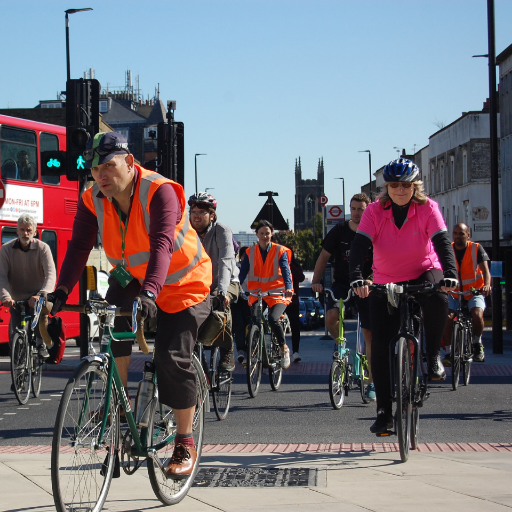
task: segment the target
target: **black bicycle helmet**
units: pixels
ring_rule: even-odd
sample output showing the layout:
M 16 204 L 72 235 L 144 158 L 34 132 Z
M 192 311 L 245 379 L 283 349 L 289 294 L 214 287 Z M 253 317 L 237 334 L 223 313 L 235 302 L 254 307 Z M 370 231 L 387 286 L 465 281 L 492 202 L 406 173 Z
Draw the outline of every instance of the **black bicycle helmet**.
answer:
M 419 180 L 419 169 L 417 165 L 410 160 L 404 158 L 400 158 L 390 162 L 384 169 L 383 174 L 383 178 L 385 182 L 413 182 Z
M 195 205 L 200 206 L 206 206 L 212 208 L 216 210 L 217 205 L 217 201 L 215 199 L 212 195 L 205 192 L 200 192 L 191 196 L 188 201 L 188 205 L 191 207 Z

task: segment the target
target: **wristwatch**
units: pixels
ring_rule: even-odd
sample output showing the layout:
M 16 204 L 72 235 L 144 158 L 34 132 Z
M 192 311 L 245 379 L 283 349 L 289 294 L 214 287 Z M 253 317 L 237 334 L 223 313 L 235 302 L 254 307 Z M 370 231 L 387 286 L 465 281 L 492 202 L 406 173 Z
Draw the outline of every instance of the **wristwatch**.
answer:
M 156 297 L 154 293 L 150 292 L 150 291 L 145 290 L 143 291 L 139 294 L 145 296 L 148 298 L 154 301 L 156 301 Z

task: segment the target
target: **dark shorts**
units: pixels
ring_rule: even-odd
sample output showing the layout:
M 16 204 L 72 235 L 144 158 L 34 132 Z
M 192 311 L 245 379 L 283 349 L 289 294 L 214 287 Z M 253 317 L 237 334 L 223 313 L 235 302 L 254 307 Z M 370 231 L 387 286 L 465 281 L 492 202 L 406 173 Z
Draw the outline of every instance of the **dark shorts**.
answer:
M 366 329 L 370 329 L 369 302 L 368 298 L 364 299 L 352 296 L 349 301 L 344 303 L 346 309 L 351 307 L 355 308 L 359 315 L 359 320 L 362 328 Z M 350 286 L 338 284 L 334 282 L 331 287 L 336 299 L 345 299 L 349 292 Z M 326 312 L 327 310 L 338 308 L 332 299 L 330 294 L 326 294 L 325 305 Z

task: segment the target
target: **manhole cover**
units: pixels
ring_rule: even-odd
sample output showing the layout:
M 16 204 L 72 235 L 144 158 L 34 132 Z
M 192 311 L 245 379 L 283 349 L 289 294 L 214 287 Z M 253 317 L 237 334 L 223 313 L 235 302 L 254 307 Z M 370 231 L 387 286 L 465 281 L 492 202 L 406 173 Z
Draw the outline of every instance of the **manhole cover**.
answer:
M 305 487 L 308 486 L 325 486 L 325 470 L 321 470 L 314 468 L 224 468 L 201 468 L 198 473 L 192 487 L 274 487 L 297 486 Z

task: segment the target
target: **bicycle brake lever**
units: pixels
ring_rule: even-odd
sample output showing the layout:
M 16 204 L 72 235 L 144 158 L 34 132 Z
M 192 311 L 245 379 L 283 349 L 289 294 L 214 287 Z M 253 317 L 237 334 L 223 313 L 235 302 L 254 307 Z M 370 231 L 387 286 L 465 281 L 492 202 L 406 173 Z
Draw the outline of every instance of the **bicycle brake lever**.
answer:
M 140 304 L 140 300 L 138 298 L 136 301 L 135 299 L 132 308 L 132 333 L 136 333 L 138 325 L 137 324 L 137 313 L 141 306 Z

